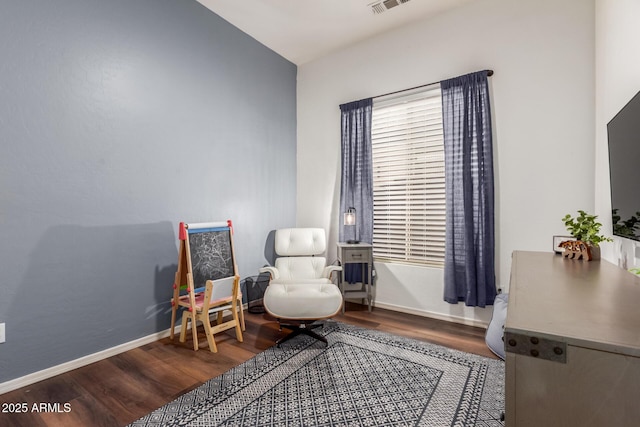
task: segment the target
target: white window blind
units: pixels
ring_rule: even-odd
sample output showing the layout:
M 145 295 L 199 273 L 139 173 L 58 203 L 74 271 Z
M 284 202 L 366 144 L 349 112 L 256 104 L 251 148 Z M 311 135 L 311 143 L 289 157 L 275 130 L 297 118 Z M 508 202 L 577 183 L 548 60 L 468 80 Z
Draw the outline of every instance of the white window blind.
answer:
M 373 237 L 374 257 L 381 260 L 439 266 L 444 265 L 445 221 L 445 184 L 441 94 L 440 87 L 436 86 L 394 99 L 374 103 L 372 115 L 372 145 L 374 209 L 374 230 Z

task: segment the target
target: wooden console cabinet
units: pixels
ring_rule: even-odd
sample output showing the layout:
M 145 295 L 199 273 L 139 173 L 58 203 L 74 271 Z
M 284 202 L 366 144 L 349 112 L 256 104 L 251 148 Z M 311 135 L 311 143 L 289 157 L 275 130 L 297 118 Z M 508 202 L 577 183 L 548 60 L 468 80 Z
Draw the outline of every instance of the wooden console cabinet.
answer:
M 513 252 L 507 318 L 505 326 L 506 368 L 506 408 L 505 421 L 507 427 L 635 426 L 640 424 L 640 278 L 604 260 L 587 262 L 568 260 L 552 253 L 530 252 Z

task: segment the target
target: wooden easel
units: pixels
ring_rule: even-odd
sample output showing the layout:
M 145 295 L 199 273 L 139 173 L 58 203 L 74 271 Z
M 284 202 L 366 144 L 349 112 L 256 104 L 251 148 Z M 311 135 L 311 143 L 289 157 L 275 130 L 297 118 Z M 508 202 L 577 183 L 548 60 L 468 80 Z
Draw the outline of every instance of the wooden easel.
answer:
M 191 224 L 179 223 L 179 249 L 178 266 L 173 287 L 171 326 L 170 337 L 174 338 L 178 307 L 184 307 L 180 342 L 185 342 L 187 326 L 190 319 L 192 332 L 194 350 L 199 350 L 196 325 L 199 320 L 204 326 L 211 352 L 217 352 L 214 335 L 228 329 L 235 328 L 238 341 L 243 342 L 242 332 L 245 328 L 241 293 L 239 287 L 239 278 L 233 247 L 233 230 L 231 220 L 224 222 L 200 223 Z M 232 320 L 222 323 L 224 310 L 231 310 Z M 209 318 L 211 313 L 217 313 L 216 325 L 212 327 Z

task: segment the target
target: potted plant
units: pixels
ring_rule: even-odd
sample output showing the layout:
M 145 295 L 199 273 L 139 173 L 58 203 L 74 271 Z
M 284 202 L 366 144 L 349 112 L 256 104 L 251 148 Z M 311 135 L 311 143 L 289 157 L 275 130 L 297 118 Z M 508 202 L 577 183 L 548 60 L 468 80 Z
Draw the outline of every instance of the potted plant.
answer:
M 578 210 L 579 215 L 575 218 L 568 214 L 562 219 L 568 231 L 578 242 L 582 242 L 587 246 L 589 255 L 588 260 L 595 260 L 600 259 L 600 250 L 599 246 L 600 242 L 609 241 L 613 241 L 612 239 L 600 234 L 600 229 L 602 224 L 596 221 L 597 217 L 596 215 L 591 215 L 582 210 Z

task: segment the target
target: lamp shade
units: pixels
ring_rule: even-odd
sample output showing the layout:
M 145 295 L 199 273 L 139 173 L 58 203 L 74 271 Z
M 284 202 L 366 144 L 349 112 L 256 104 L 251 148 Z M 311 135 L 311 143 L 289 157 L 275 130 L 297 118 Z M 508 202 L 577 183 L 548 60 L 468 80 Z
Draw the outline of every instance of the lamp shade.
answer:
M 344 225 L 355 225 L 356 223 L 356 209 L 351 207 L 344 213 Z

